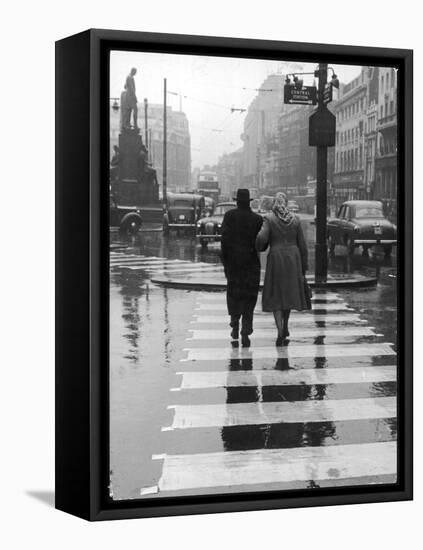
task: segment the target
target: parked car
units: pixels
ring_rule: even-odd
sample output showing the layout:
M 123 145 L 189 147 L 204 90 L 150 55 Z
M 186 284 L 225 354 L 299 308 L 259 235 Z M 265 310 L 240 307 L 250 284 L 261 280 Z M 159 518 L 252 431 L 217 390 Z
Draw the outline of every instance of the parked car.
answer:
M 333 253 L 336 245 L 339 244 L 347 246 L 349 253 L 353 253 L 356 246 L 363 246 L 364 253 L 373 245 L 382 245 L 386 256 L 389 256 L 392 251 L 392 247 L 397 241 L 397 227 L 384 217 L 382 203 L 378 201 L 355 200 L 345 202 L 341 207 L 336 218 L 329 219 L 327 226 L 328 244 L 330 252 Z
M 218 242 L 221 238 L 221 227 L 225 213 L 230 210 L 236 208 L 236 202 L 224 202 L 217 204 L 217 205 L 212 216 L 204 217 L 198 220 L 197 225 L 196 237 L 203 248 L 206 248 L 209 242 Z
M 287 204 L 287 208 L 293 213 L 297 213 L 299 212 L 299 208 L 298 203 L 294 200 L 288 200 Z
M 134 235 L 138 232 L 142 225 L 142 219 L 140 210 L 135 207 L 125 206 L 120 206 L 118 205 L 114 196 L 110 193 L 110 205 L 109 224 L 111 228 L 116 228 L 123 233 L 127 234 Z
M 196 232 L 195 231 L 197 221 L 201 216 L 205 208 L 205 201 L 204 196 L 192 193 L 167 193 L 167 203 L 164 209 L 163 222 L 163 234 L 168 235 L 172 229 L 176 229 L 177 232 L 184 231 Z

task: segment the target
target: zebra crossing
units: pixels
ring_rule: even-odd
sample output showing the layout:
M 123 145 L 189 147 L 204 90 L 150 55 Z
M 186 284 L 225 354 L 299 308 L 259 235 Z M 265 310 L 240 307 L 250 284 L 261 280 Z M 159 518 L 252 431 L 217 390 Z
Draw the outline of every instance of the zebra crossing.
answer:
M 119 270 L 142 271 L 146 272 L 150 275 L 187 274 L 199 274 L 218 275 L 223 276 L 223 269 L 221 263 L 194 262 L 189 260 L 169 259 L 164 257 L 150 256 L 117 252 L 111 252 L 109 261 L 111 271 Z
M 250 348 L 231 347 L 224 292 L 197 292 L 191 323 L 187 327 L 183 354 L 175 367 L 174 386 L 169 390 L 168 423 L 162 426 L 162 435 L 152 461 L 161 468 L 156 486 L 141 488 L 140 496 L 155 494 L 171 495 L 331 486 L 396 482 L 397 467 L 396 422 L 397 409 L 396 396 L 397 366 L 395 348 L 335 292 L 318 291 L 314 294 L 312 311 L 291 313 L 290 340 L 286 346 L 276 348 L 273 316 L 257 308 Z

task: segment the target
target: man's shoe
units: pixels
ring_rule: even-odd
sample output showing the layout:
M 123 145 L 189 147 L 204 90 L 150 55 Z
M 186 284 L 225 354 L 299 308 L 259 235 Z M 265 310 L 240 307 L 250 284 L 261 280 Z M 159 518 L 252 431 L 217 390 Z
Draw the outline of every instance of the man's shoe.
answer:
M 279 347 L 283 345 L 284 338 L 282 336 L 278 336 L 276 340 L 276 346 Z
M 249 337 L 246 335 L 242 335 L 242 347 L 250 347 L 251 343 Z
M 237 328 L 233 328 L 231 332 L 231 336 L 232 340 L 238 340 L 239 338 L 239 330 Z

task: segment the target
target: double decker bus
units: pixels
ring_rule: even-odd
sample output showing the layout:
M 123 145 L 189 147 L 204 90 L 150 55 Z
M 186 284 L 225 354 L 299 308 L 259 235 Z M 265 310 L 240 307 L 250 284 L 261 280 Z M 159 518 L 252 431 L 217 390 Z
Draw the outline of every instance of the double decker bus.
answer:
M 220 193 L 218 178 L 216 172 L 208 171 L 201 171 L 198 176 L 197 189 L 197 193 L 202 195 L 205 197 L 209 197 L 213 199 L 216 205 L 218 201 Z

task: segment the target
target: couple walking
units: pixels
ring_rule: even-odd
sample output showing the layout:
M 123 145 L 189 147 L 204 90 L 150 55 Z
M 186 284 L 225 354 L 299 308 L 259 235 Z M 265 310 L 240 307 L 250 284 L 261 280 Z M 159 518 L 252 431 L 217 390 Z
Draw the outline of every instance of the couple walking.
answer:
M 289 336 L 288 323 L 291 309 L 301 310 L 308 309 L 304 282 L 304 278 L 307 267 L 307 248 L 299 219 L 286 208 L 287 199 L 284 193 L 277 193 L 273 201 L 272 212 L 263 218 L 251 210 L 249 189 L 238 189 L 236 198 L 237 208 L 227 212 L 223 219 L 221 244 L 222 260 L 227 281 L 227 304 L 230 321 L 232 342 L 238 342 L 240 331 L 242 347 L 250 347 L 249 337 L 253 331 L 253 314 L 257 299 L 260 281 L 260 265 L 259 252 L 263 252 L 269 247 L 262 298 L 262 309 L 266 312 L 273 312 L 277 331 L 276 345 L 280 347 Z

